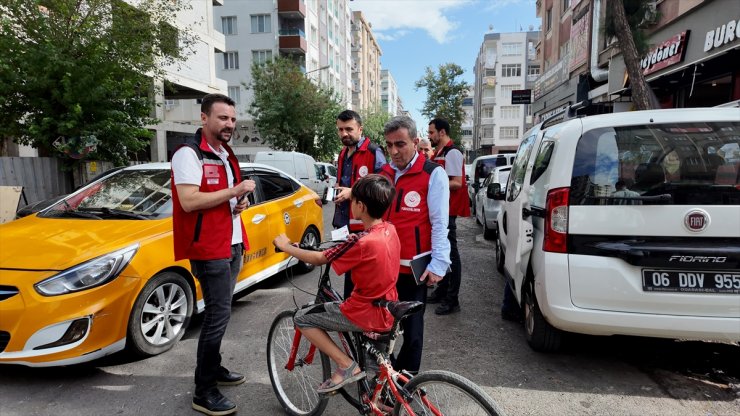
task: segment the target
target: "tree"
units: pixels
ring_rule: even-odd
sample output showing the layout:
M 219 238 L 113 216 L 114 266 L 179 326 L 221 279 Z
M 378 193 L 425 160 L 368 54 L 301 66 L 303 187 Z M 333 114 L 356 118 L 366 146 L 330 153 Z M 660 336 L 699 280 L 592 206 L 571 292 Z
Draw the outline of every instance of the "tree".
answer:
M 341 144 L 336 132 L 336 116 L 341 112 L 341 108 L 333 90 L 322 86 L 317 86 L 309 80 L 294 61 L 284 56 L 262 64 L 256 63 L 252 65 L 252 83 L 244 86 L 253 90 L 254 98 L 249 111 L 262 138 L 271 148 L 289 151 L 296 151 L 308 154 L 319 160 L 327 160 L 340 150 Z
M 153 134 L 145 126 L 157 123 L 152 116 L 156 91 L 153 80 L 162 78 L 165 66 L 175 64 L 187 55 L 191 42 L 187 31 L 178 32 L 169 22 L 173 20 L 176 13 L 186 7 L 181 1 L 139 0 L 136 8 L 117 0 L 5 0 L 0 8 L 0 114 L 0 141 L 12 140 L 38 148 L 42 153 L 57 156 L 68 161 L 85 157 L 109 161 L 119 164 L 126 162 L 130 154 L 147 147 Z
M 360 112 L 363 122 L 363 135 L 369 138 L 371 142 L 383 148 L 385 147 L 385 143 L 384 130 L 385 124 L 389 121 L 390 117 L 389 113 L 378 106 L 361 111 Z
M 632 91 L 632 100 L 638 110 L 645 110 L 658 107 L 656 98 L 644 77 L 639 58 L 646 53 L 648 48 L 647 39 L 643 31 L 646 26 L 647 0 L 608 0 L 609 7 L 606 20 L 605 31 L 608 36 L 616 36 L 628 74 Z
M 427 66 L 425 76 L 415 83 L 415 89 L 426 88 L 427 98 L 421 113 L 431 119 L 437 117 L 444 118 L 449 122 L 451 131 L 447 133 L 457 145 L 461 142 L 461 127 L 465 117 L 463 102 L 469 88 L 469 84 L 462 80 L 458 79 L 465 71 L 458 65 L 451 62 L 438 66 L 438 73 L 433 72 L 431 68 Z

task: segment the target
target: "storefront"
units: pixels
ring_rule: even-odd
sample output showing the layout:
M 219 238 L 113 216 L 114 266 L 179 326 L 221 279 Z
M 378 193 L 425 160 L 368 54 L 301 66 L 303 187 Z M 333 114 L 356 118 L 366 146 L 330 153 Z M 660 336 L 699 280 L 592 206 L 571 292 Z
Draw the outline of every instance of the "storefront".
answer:
M 710 107 L 734 102 L 740 99 L 740 3 L 736 0 L 716 0 L 699 7 L 658 30 L 652 34 L 650 43 L 655 45 L 641 61 L 644 76 L 657 96 L 662 108 Z M 612 100 L 617 101 L 629 100 L 629 86 L 623 61 L 620 55 L 612 60 L 609 70 L 609 93 Z

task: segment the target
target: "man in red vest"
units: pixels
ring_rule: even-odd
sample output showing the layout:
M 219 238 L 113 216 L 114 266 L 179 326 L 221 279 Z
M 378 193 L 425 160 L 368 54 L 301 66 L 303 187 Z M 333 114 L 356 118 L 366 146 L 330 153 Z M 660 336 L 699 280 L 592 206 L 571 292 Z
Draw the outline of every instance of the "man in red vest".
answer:
M 178 148 L 172 159 L 173 233 L 175 260 L 189 259 L 192 271 L 201 286 L 205 308 L 203 323 L 198 342 L 195 375 L 195 390 L 191 407 L 208 415 L 224 415 L 236 412 L 236 405 L 218 391 L 217 385 L 235 385 L 245 382 L 245 376 L 228 370 L 221 365 L 220 345 L 230 318 L 232 297 L 237 277 L 241 268 L 243 251 L 248 248 L 248 241 L 240 213 L 248 207 L 246 195 L 255 189 L 254 181 L 241 179 L 238 160 L 227 143 L 234 133 L 236 117 L 234 100 L 220 94 L 209 94 L 203 98 L 201 106 L 202 128 L 198 129 L 194 137 Z
M 450 266 L 449 252 L 450 248 L 447 233 L 449 205 L 449 188 L 447 175 L 440 166 L 426 159 L 417 149 L 418 143 L 416 125 L 410 117 L 401 116 L 392 118 L 385 126 L 384 133 L 391 162 L 382 167 L 381 174 L 393 181 L 396 191 L 396 198 L 386 214 L 386 219 L 394 225 L 401 242 L 401 267 L 396 285 L 399 300 L 427 302 L 427 287 L 439 282 L 446 273 Z M 402 323 L 404 331 L 404 342 L 394 362 L 394 368 L 416 373 L 420 367 L 423 345 L 424 313 L 420 312 L 406 318 Z M 412 273 L 411 260 L 424 257 L 431 253 L 429 262 L 417 281 Z
M 386 163 L 385 155 L 380 147 L 372 143 L 369 138 L 362 136 L 362 118 L 357 112 L 350 110 L 345 110 L 338 115 L 336 121 L 338 134 L 344 146 L 340 152 L 338 159 L 337 174 L 337 194 L 334 200 L 335 206 L 335 212 L 332 223 L 335 228 L 347 226 L 350 232 L 356 233 L 364 230 L 362 222 L 354 218 L 350 209 L 351 189 L 355 182 L 366 175 L 379 172 L 380 168 Z M 353 285 L 350 271 L 345 274 L 344 294 L 345 300 L 352 293 Z
M 428 303 L 441 303 L 435 310 L 436 315 L 445 315 L 460 311 L 459 298 L 459 292 L 461 281 L 461 263 L 456 236 L 456 220 L 457 216 L 466 217 L 470 216 L 469 200 L 464 170 L 464 159 L 463 154 L 454 144 L 449 136 L 450 126 L 448 122 L 441 118 L 435 118 L 428 124 L 428 137 L 436 149 L 433 161 L 441 165 L 445 170 L 449 178 L 449 187 L 450 191 L 449 208 L 448 238 L 451 246 L 450 254 L 451 260 L 451 270 L 440 283 L 429 298 Z

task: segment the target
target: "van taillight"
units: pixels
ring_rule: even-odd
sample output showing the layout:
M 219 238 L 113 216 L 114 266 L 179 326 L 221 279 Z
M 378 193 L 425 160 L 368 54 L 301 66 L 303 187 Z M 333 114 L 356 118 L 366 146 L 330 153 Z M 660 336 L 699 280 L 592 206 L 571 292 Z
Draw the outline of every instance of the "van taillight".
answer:
M 314 202 L 320 207 L 324 206 L 323 205 L 323 202 L 321 198 L 318 198 L 314 199 Z
M 543 245 L 543 251 L 550 252 L 567 253 L 568 212 L 569 188 L 557 188 L 549 191 L 547 195 L 546 202 L 545 229 Z

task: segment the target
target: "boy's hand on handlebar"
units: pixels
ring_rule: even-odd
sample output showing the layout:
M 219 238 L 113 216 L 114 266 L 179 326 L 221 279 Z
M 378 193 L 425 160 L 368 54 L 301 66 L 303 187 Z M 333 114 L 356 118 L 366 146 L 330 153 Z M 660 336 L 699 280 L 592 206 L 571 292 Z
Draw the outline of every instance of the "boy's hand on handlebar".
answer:
M 426 281 L 427 286 L 432 286 L 437 283 L 443 279 L 443 276 L 436 275 L 436 274 L 432 272 L 428 269 L 427 268 L 420 278 L 420 281 Z
M 291 242 L 289 238 L 284 233 L 279 235 L 273 240 L 273 242 L 274 246 L 284 251 L 284 247 L 291 245 Z

